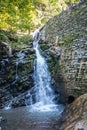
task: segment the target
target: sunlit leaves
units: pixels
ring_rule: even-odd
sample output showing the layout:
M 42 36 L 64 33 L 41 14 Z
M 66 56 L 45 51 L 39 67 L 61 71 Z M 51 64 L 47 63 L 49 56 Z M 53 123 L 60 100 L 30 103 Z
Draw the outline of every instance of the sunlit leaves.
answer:
M 0 29 L 17 31 L 21 30 L 19 31 L 29 31 L 29 33 L 32 29 L 33 30 L 39 26 L 40 26 L 44 23 L 45 23 L 46 20 L 59 13 L 62 11 L 62 7 L 65 8 L 67 7 L 66 3 L 70 3 L 69 4 L 76 2 L 78 2 L 81 0 L 0 0 Z
M 63 0 L 67 3 L 72 4 L 76 2 L 80 2 L 80 0 Z
M 9 24 L 8 25 L 7 21 L 10 17 L 10 16 L 5 10 L 1 12 L 0 17 L 0 29 L 4 28 L 8 28 Z

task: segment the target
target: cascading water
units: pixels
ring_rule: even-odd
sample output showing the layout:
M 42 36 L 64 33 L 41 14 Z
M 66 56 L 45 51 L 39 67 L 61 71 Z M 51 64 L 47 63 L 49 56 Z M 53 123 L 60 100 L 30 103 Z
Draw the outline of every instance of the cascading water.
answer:
M 34 38 L 33 47 L 36 53 L 36 57 L 34 67 L 34 78 L 35 86 L 34 86 L 36 90 L 37 90 L 35 95 L 36 99 L 36 102 L 39 102 L 43 104 L 44 105 L 49 104 L 53 104 L 53 100 L 52 102 L 54 96 L 53 93 L 52 89 L 51 88 L 51 78 L 50 73 L 49 73 L 47 64 L 43 56 L 41 55 L 38 43 L 39 39 L 39 31 L 37 31 L 34 36 Z
M 38 45 L 39 39 L 39 30 L 35 31 L 35 32 L 33 36 L 34 38 L 33 47 L 36 53 L 36 58 L 34 62 L 34 89 L 33 87 L 34 95 L 34 104 L 33 102 L 33 98 L 32 101 L 32 109 L 36 110 L 40 109 L 38 110 L 44 111 L 48 111 L 52 110 L 52 111 L 59 107 L 61 113 L 62 110 L 63 112 L 63 106 L 61 105 L 56 105 L 53 101 L 53 100 L 55 97 L 53 91 L 51 87 L 51 76 L 49 71 L 48 68 L 45 58 L 41 55 L 39 44 Z
M 34 63 L 34 87 L 33 87 L 26 93 L 26 97 L 29 97 L 26 99 L 25 97 L 25 102 L 26 106 L 29 105 L 30 105 L 30 109 L 28 110 L 41 111 L 53 111 L 57 110 L 58 114 L 59 114 L 64 110 L 64 106 L 60 104 L 55 104 L 53 100 L 55 97 L 55 96 L 51 87 L 51 76 L 49 71 L 48 68 L 45 58 L 41 55 L 41 51 L 38 43 L 39 41 L 39 30 L 37 30 L 36 32 L 35 30 L 34 37 L 33 48 L 34 48 L 36 55 L 36 57 Z M 18 72 L 18 67 L 19 63 L 23 63 L 25 62 L 24 60 L 25 54 L 21 51 L 17 53 L 18 60 L 17 58 L 16 63 L 16 70 L 15 81 L 12 83 L 14 84 L 16 83 L 19 77 Z M 6 109 L 6 110 L 11 108 L 13 102 L 14 102 L 21 98 L 20 94 L 18 97 L 12 98 L 12 100 L 11 100 L 5 105 L 4 109 Z

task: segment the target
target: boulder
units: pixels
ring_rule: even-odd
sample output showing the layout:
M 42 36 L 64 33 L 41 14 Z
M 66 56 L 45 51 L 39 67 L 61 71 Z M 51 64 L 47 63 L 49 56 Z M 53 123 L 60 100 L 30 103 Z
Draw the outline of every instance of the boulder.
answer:
M 62 115 L 63 115 L 63 121 L 62 119 L 63 123 L 60 129 L 61 130 L 87 130 L 87 93 L 83 95 L 76 99 L 72 104 L 68 105 Z

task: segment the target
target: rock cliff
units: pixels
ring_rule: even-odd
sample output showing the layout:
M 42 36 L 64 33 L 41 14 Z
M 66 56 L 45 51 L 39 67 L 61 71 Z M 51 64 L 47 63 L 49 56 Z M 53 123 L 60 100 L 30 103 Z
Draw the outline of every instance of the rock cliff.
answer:
M 65 11 L 49 20 L 42 29 L 41 32 L 41 39 L 44 43 L 44 46 L 48 46 L 45 48 L 45 52 L 51 56 L 56 57 L 50 60 L 49 69 L 53 64 L 53 68 L 49 70 L 51 70 L 52 76 L 58 85 L 57 87 L 64 91 L 66 97 L 68 97 L 68 98 L 67 102 L 72 104 L 67 106 L 63 114 L 62 127 L 61 125 L 60 130 L 86 130 L 87 128 L 87 1 L 84 1 L 84 2 Z M 74 99 L 77 98 L 76 100 Z
M 58 57 L 56 59 L 56 61 L 53 69 L 55 70 L 53 74 L 54 79 L 59 82 L 62 83 L 66 90 L 66 92 L 68 95 L 72 95 L 75 97 L 77 97 L 87 92 L 87 1 L 86 1 L 76 6 L 75 6 L 70 9 L 65 10 L 67 11 L 60 13 L 62 14 L 57 15 L 48 21 L 45 25 L 41 31 L 41 39 L 46 43 L 45 45 L 49 47 L 44 51 L 50 52 L 48 53 L 51 54 L 54 56 L 59 56 L 59 60 L 58 61 Z

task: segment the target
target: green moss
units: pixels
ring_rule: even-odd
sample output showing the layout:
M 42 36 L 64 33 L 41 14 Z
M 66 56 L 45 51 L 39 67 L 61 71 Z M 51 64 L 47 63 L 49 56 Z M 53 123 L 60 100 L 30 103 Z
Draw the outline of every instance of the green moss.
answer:
M 27 63 L 25 64 L 19 64 L 18 69 L 18 74 L 21 75 L 25 75 L 32 71 L 33 69 L 33 62 L 35 61 L 31 60 Z
M 58 70 L 60 67 L 59 61 L 58 60 L 53 68 L 52 73 L 53 77 L 58 71 Z
M 66 33 L 65 35 L 61 37 L 60 41 L 64 42 L 63 43 L 62 45 L 68 47 L 66 48 L 70 48 L 73 43 L 74 40 L 78 38 L 79 34 L 77 33 L 72 34 L 70 33 Z
M 5 42 L 9 40 L 7 36 L 7 32 L 6 32 L 2 30 L 0 30 L 0 42 Z
M 81 95 L 81 90 L 77 89 L 74 89 L 73 92 L 75 95 Z
M 18 39 L 18 43 L 24 43 L 29 40 L 32 40 L 32 37 L 28 35 L 25 35 L 19 38 Z
M 21 49 L 26 47 L 26 41 L 31 40 L 32 40 L 32 37 L 28 35 L 23 35 L 25 36 L 19 37 L 17 38 L 17 42 L 13 41 L 11 41 L 11 45 L 12 49 Z
M 28 74 L 29 70 L 26 68 L 24 68 L 23 70 L 22 68 L 22 71 L 19 72 L 24 75 L 27 74 Z
M 12 76 L 13 76 L 15 70 L 9 69 L 11 70 L 7 73 L 8 77 L 7 75 L 7 80 L 8 82 L 12 80 Z
M 48 48 L 47 44 L 43 44 L 39 46 L 42 48 L 40 49 L 44 50 L 48 49 Z
M 31 40 L 32 40 L 32 37 L 28 35 L 24 35 L 20 37 L 21 36 L 19 36 L 15 33 L 11 32 L 7 32 L 7 31 L 0 30 L 0 42 L 5 42 L 9 44 L 12 48 L 13 49 L 18 49 L 18 50 L 23 48 L 26 47 L 26 41 Z
M 10 44 L 13 50 L 14 49 L 18 49 L 19 50 L 25 47 L 26 46 L 22 43 L 11 42 Z

